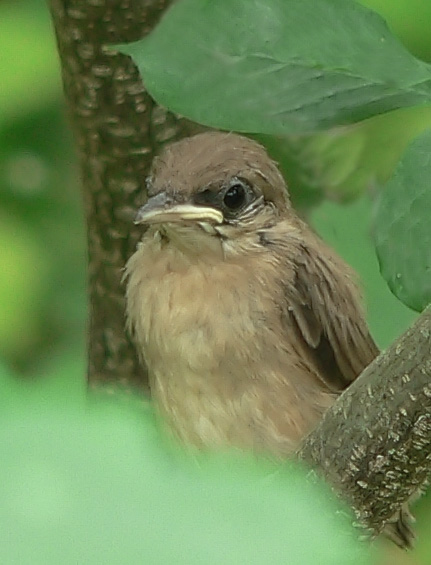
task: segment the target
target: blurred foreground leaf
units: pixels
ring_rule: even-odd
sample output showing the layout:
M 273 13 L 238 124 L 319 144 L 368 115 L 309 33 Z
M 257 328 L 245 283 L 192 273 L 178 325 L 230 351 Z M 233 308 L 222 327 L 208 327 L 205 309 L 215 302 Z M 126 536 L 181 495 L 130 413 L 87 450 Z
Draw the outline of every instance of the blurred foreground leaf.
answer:
M 387 282 L 392 292 L 404 303 L 414 310 L 421 311 L 431 302 L 431 222 L 430 218 L 431 204 L 431 130 L 427 130 L 410 144 L 396 168 L 393 176 L 385 186 L 378 203 L 374 223 L 374 238 L 382 275 Z
M 148 37 L 134 44 L 120 47 L 123 51 L 133 56 L 141 71 L 147 88 L 156 101 L 168 108 L 200 123 L 217 128 L 247 132 L 277 134 L 308 132 L 354 122 L 398 108 L 431 102 L 431 71 L 429 66 L 413 57 L 390 33 L 384 21 L 376 14 L 350 0 L 226 0 L 214 2 L 198 0 L 183 0 L 174 4 L 157 27 Z
M 40 405 L 37 387 L 33 387 L 33 402 L 21 401 L 18 395 L 10 394 L 11 377 L 0 372 L 0 398 L 7 398 L 9 409 L 0 409 L 0 529 L 7 542 L 0 545 L 0 562 L 5 565 L 74 564 L 78 563 L 129 564 L 261 564 L 309 565 L 318 561 L 319 565 L 357 565 L 371 563 L 370 546 L 358 542 L 351 526 L 351 519 L 329 494 L 326 488 L 307 479 L 302 469 L 288 465 L 283 467 L 235 454 L 190 457 L 174 450 L 161 440 L 150 405 L 136 398 L 125 405 L 120 396 L 91 403 L 60 401 Z

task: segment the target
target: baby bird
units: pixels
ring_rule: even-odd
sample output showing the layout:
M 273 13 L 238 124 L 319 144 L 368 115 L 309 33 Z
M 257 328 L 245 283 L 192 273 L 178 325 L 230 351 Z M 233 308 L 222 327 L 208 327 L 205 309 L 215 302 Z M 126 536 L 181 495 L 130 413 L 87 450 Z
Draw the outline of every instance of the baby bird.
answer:
M 378 354 L 378 349 L 368 330 L 352 271 L 298 216 L 291 205 L 285 183 L 276 165 L 257 142 L 232 133 L 211 132 L 197 135 L 169 145 L 154 161 L 148 181 L 148 202 L 137 212 L 136 223 L 145 225 L 141 243 L 126 265 L 127 289 L 127 320 L 139 353 L 148 368 L 152 396 L 162 419 L 177 438 L 186 444 L 211 449 L 234 446 L 282 459 L 292 455 L 343 389 L 349 385 Z M 404 524 L 401 519 L 400 532 L 392 528 L 402 541 Z

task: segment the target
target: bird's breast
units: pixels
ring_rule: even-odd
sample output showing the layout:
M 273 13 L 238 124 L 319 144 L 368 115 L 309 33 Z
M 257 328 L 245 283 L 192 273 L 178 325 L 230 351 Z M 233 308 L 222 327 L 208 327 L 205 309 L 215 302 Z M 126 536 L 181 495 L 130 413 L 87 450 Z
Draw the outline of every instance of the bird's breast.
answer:
M 165 420 L 183 441 L 200 446 L 234 445 L 262 450 L 268 449 L 274 453 L 291 451 L 316 413 L 303 403 L 304 412 L 295 416 L 295 409 L 289 413 L 289 405 L 296 406 L 303 392 L 290 382 L 288 372 L 302 369 L 294 350 L 288 342 L 280 344 L 282 328 L 280 307 L 277 302 L 282 300 L 277 283 L 277 265 L 275 260 L 253 258 L 234 262 L 193 260 L 173 249 L 158 249 L 144 242 L 127 265 L 128 277 L 127 304 L 129 321 L 135 334 L 136 341 L 148 366 L 153 395 Z
M 182 365 L 190 371 L 203 376 L 213 372 L 230 361 L 232 366 L 248 358 L 250 351 L 258 348 L 259 336 L 266 327 L 274 305 L 267 273 L 256 273 L 253 266 L 244 262 L 230 263 L 223 261 L 194 261 L 173 249 L 164 249 L 158 253 L 152 252 L 150 245 L 144 245 L 134 255 L 128 265 L 129 278 L 128 285 L 128 314 L 139 344 L 142 348 L 146 362 L 153 368 L 170 363 L 177 368 Z

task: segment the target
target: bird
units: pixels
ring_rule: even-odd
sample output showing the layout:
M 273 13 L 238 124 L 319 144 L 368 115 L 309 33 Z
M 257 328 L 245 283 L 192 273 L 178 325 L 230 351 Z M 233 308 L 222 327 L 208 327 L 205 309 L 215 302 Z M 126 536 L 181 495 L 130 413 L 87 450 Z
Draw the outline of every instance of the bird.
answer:
M 368 329 L 354 272 L 307 224 L 293 208 L 283 176 L 264 148 L 254 140 L 231 132 L 209 131 L 171 143 L 154 159 L 147 181 L 148 200 L 137 212 L 135 223 L 143 227 L 142 239 L 125 266 L 127 327 L 135 342 L 138 354 L 147 367 L 152 397 L 161 420 L 173 436 L 184 445 L 213 450 L 232 447 L 267 455 L 281 461 L 292 456 L 338 396 L 380 352 Z M 408 515 L 402 511 L 387 532 L 401 546 L 409 545 Z

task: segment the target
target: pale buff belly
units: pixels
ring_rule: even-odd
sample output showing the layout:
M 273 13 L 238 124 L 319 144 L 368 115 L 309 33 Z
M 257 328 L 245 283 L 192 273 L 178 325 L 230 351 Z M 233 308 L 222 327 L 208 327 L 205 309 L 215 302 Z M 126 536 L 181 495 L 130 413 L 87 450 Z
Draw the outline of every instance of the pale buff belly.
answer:
M 128 314 L 135 333 L 137 343 L 148 366 L 153 397 L 163 421 L 179 440 L 198 447 L 218 448 L 233 446 L 283 456 L 292 453 L 306 433 L 312 429 L 333 400 L 332 396 L 318 388 L 315 378 L 287 340 L 281 347 L 276 337 L 278 314 L 274 309 L 274 296 L 268 293 L 269 283 L 248 266 L 226 265 L 227 273 L 220 267 L 192 265 L 177 271 L 153 263 L 150 270 L 143 268 L 138 275 L 131 272 L 128 293 Z M 143 254 L 140 260 L 149 261 L 149 256 Z
M 324 412 L 332 403 L 333 399 L 330 395 L 326 395 L 313 404 L 308 400 L 300 406 L 298 396 L 287 387 L 279 387 L 276 393 L 259 383 L 249 382 L 242 391 L 237 390 L 234 394 L 228 394 L 229 387 L 214 385 L 213 378 L 204 380 L 200 377 L 179 375 L 177 381 L 167 381 L 165 373 L 159 376 L 155 371 L 151 377 L 154 396 L 162 422 L 175 437 L 185 444 L 200 448 L 221 449 L 231 446 L 281 458 L 292 454 L 298 447 L 304 436 L 318 423 Z

